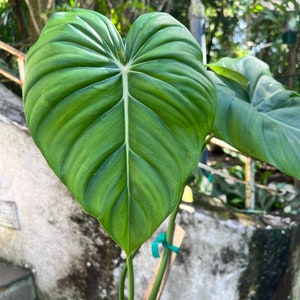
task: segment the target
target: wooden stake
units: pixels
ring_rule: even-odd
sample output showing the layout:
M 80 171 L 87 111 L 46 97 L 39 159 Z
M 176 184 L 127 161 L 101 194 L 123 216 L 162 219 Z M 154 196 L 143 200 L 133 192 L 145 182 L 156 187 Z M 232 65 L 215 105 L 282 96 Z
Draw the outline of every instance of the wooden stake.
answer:
M 169 263 L 163 279 L 162 282 L 160 289 L 157 296 L 156 300 L 159 300 L 171 269 L 175 261 L 176 257 L 177 254 L 175 252 L 171 252 Z M 173 245 L 179 248 L 183 240 L 185 233 L 185 231 L 180 226 L 176 224 L 175 227 L 172 245 Z M 150 296 L 152 289 L 154 283 L 160 266 L 161 261 L 161 257 L 157 264 L 149 284 L 145 294 L 143 300 L 148 300 Z
M 249 209 L 255 209 L 255 160 L 249 157 L 247 157 L 245 167 L 245 179 L 246 183 L 245 190 L 245 196 L 246 208 Z

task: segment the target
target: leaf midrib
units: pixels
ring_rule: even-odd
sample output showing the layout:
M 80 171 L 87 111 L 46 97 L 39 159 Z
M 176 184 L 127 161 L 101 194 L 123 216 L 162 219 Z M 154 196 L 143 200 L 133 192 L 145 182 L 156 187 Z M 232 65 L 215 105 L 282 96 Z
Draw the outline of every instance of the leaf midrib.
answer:
M 129 143 L 129 94 L 128 79 L 128 75 L 129 69 L 131 64 L 129 63 L 130 64 L 122 65 L 120 67 L 122 75 L 123 94 L 124 104 L 124 118 L 125 142 L 124 140 L 125 148 L 126 166 L 127 196 L 128 201 L 127 208 L 128 214 L 127 212 L 128 218 L 129 221 L 130 217 L 130 180 L 129 159 L 129 155 L 130 150 Z M 127 234 L 130 235 L 130 233 L 128 230 Z M 126 239 L 129 241 L 130 239 L 131 238 Z

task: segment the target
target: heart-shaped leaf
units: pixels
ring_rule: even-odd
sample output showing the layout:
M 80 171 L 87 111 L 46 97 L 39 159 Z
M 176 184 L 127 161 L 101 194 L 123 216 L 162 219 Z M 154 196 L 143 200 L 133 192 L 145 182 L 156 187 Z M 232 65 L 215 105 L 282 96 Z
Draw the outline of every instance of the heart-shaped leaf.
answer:
M 300 95 L 291 91 L 285 90 L 283 86 L 272 77 L 268 66 L 260 60 L 251 56 L 244 56 L 246 57 L 233 59 L 227 58 L 222 59 L 211 67 L 215 72 L 212 77 L 216 85 L 218 102 L 214 127 L 215 136 L 225 141 L 249 156 L 268 162 L 287 174 L 300 179 Z M 232 79 L 232 71 L 237 72 L 241 74 L 241 82 L 236 75 L 234 80 Z M 244 78 L 248 79 L 249 85 L 245 85 L 246 82 Z M 229 76 L 226 75 L 227 68 Z M 218 71 L 221 66 L 221 73 Z
M 120 246 L 129 254 L 147 240 L 160 224 L 174 209 L 178 203 L 187 178 L 196 165 L 206 136 L 211 131 L 215 109 L 215 89 L 201 62 L 201 50 L 187 29 L 168 14 L 154 13 L 143 15 L 133 24 L 124 43 L 110 20 L 95 12 L 78 9 L 67 13 L 57 13 L 47 24 L 37 42 L 28 52 L 24 94 L 24 103 L 27 122 L 33 138 L 51 167 L 87 212 L 96 217 Z

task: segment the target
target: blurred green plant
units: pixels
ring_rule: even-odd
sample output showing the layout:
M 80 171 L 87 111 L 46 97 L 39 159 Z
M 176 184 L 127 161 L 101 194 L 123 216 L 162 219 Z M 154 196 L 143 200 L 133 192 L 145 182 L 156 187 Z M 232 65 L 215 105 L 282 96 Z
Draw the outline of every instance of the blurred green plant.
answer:
M 209 166 L 217 171 L 212 173 L 204 172 L 199 166 L 193 173 L 193 180 L 190 184 L 197 193 L 207 196 L 220 202 L 231 209 L 251 213 L 266 213 L 275 212 L 295 214 L 300 214 L 300 189 L 289 183 L 290 178 L 282 174 L 274 168 L 267 170 L 264 169 L 264 164 L 256 160 L 255 168 L 256 180 L 255 205 L 254 209 L 247 209 L 245 199 L 245 157 L 241 154 L 223 149 L 227 155 L 219 157 L 219 161 Z M 232 156 L 239 159 L 230 163 L 224 159 Z M 280 181 L 274 179 L 274 174 L 281 174 Z
M 0 3 L 0 40 L 5 41 L 8 43 L 12 44 L 16 42 L 19 38 L 18 33 L 15 17 L 13 13 L 13 11 L 9 4 L 7 0 L 1 0 Z

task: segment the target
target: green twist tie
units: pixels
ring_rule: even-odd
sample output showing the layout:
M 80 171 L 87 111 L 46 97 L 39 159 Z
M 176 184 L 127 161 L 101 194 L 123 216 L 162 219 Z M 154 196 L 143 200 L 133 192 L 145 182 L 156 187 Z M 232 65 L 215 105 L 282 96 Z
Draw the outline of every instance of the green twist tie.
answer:
M 162 246 L 176 253 L 176 255 L 179 251 L 179 247 L 177 247 L 173 245 L 168 244 L 166 240 L 166 233 L 164 232 L 160 234 L 159 234 L 155 240 L 153 241 L 152 246 L 152 253 L 153 257 L 158 258 L 160 257 L 159 250 L 159 244 L 162 244 Z
M 208 173 L 207 178 L 210 184 L 211 183 L 213 182 L 213 177 L 210 173 L 209 175 Z

